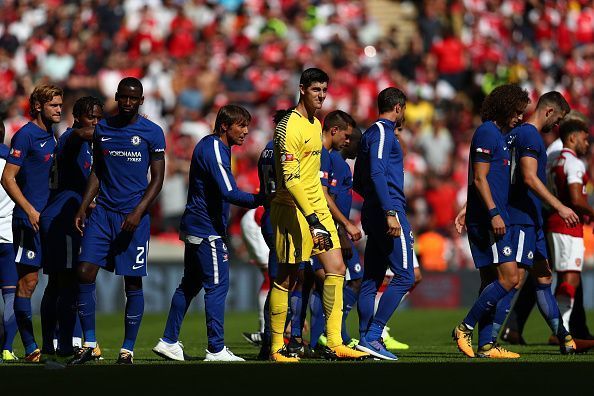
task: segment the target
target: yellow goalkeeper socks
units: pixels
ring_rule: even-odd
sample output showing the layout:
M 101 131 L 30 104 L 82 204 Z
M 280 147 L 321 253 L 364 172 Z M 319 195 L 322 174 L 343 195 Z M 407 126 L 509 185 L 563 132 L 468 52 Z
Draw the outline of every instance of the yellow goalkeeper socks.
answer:
M 323 304 L 326 317 L 327 346 L 332 348 L 342 344 L 341 328 L 342 324 L 342 318 L 343 314 L 342 310 L 343 306 L 343 297 L 344 275 L 334 274 L 326 274 L 323 290 Z
M 271 352 L 274 353 L 281 349 L 284 345 L 284 340 L 283 336 L 285 327 L 288 308 L 288 290 L 274 282 L 271 290 L 269 303 L 270 307 L 271 342 Z

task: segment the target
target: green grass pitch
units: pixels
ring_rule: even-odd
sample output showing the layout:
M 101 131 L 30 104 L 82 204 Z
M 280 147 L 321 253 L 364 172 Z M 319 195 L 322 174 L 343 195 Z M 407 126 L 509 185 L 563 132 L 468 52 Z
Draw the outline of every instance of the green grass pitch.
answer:
M 401 360 L 394 362 L 368 360 L 364 362 L 328 362 L 321 360 L 303 360 L 298 364 L 282 365 L 256 361 L 258 349 L 248 344 L 240 334 L 244 331 L 255 331 L 257 324 L 256 313 L 227 313 L 225 324 L 226 345 L 237 355 L 246 358 L 246 363 L 214 363 L 198 361 L 182 362 L 168 362 L 153 354 L 151 349 L 162 334 L 166 318 L 166 314 L 145 314 L 135 349 L 135 365 L 131 367 L 115 366 L 115 362 L 123 336 L 123 314 L 97 315 L 97 335 L 105 360 L 76 367 L 66 367 L 58 365 L 26 364 L 0 364 L 0 385 L 6 390 L 11 382 L 17 390 L 23 379 L 33 378 L 59 386 L 64 391 L 73 378 L 85 379 L 94 385 L 85 394 L 103 394 L 135 377 L 145 390 L 154 391 L 166 385 L 168 390 L 187 389 L 199 383 L 199 390 L 217 390 L 215 396 L 229 394 L 233 391 L 262 391 L 264 383 L 277 375 L 287 379 L 296 374 L 319 386 L 328 386 L 327 377 L 345 378 L 343 382 L 333 384 L 334 389 L 365 392 L 379 377 L 398 382 L 399 389 L 419 392 L 419 389 L 456 390 L 454 382 L 462 381 L 476 385 L 484 384 L 486 379 L 501 376 L 507 378 L 507 383 L 516 386 L 528 386 L 533 391 L 539 388 L 550 391 L 561 384 L 558 379 L 570 375 L 574 387 L 578 385 L 580 379 L 594 387 L 594 351 L 574 356 L 561 356 L 557 347 L 546 345 L 549 330 L 540 315 L 535 309 L 526 327 L 524 336 L 529 346 L 512 346 L 508 348 L 521 354 L 521 358 L 513 361 L 503 360 L 469 359 L 457 351 L 450 337 L 451 330 L 464 316 L 466 310 L 398 310 L 389 324 L 392 336 L 411 345 L 409 350 L 396 352 Z M 191 311 L 186 317 L 180 337 L 188 354 L 203 359 L 206 346 L 206 334 L 204 314 Z M 352 336 L 358 335 L 355 311 L 349 319 L 348 325 Z M 18 335 L 14 345 L 18 357 L 23 353 Z M 37 340 L 41 338 L 39 323 L 35 322 Z M 498 393 L 496 387 L 487 389 L 483 394 Z M 293 392 L 287 389 L 283 396 Z

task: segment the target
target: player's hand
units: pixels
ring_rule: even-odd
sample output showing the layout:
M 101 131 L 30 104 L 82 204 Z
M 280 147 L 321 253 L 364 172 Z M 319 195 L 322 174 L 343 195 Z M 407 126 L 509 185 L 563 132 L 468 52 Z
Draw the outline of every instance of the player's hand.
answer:
M 396 216 L 386 216 L 387 225 L 388 227 L 387 234 L 392 237 L 400 237 L 402 231 L 401 226 Z
M 457 215 L 454 222 L 456 230 L 460 235 L 465 227 L 465 224 L 466 206 L 464 206 Z
M 126 216 L 121 226 L 122 231 L 130 232 L 134 232 L 138 226 L 141 220 L 142 214 L 140 213 L 136 213 L 136 211 L 134 211 L 126 215 Z
M 579 224 L 580 220 L 576 213 L 570 208 L 565 206 L 562 206 L 558 211 L 558 212 L 560 216 L 564 221 L 568 227 L 574 227 Z
M 330 233 L 319 220 L 316 214 L 314 213 L 306 217 L 306 219 L 309 225 L 312 236 L 314 247 L 321 251 L 333 249 L 333 244 Z
M 86 210 L 82 210 L 82 212 L 79 208 L 79 210 L 75 216 L 74 221 L 74 225 L 76 229 L 81 235 L 82 237 L 85 225 L 85 221 L 87 216 L 86 214 Z
M 340 225 L 337 229 L 339 240 L 340 242 L 342 255 L 344 260 L 348 260 L 352 258 L 353 254 L 352 249 L 351 239 L 349 237 L 345 228 Z
M 506 229 L 505 223 L 500 215 L 495 215 L 491 220 L 491 224 L 493 231 L 495 235 L 500 237 L 504 235 L 505 235 Z
M 362 235 L 361 230 L 356 226 L 350 222 L 347 222 L 346 226 L 344 228 L 345 230 L 353 241 L 357 241 L 361 239 Z
M 35 232 L 39 232 L 39 227 L 40 213 L 33 208 L 32 208 L 28 215 L 29 222 L 30 222 Z

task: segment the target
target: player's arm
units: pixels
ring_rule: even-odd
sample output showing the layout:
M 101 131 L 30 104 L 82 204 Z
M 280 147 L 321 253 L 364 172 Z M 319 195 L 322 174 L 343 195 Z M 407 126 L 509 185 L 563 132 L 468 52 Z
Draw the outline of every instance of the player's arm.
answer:
M 349 252 L 351 246 L 350 242 L 345 234 L 345 232 L 349 234 L 352 239 L 356 241 L 361 238 L 361 233 L 359 229 L 350 222 L 348 218 L 344 216 L 336 204 L 333 196 L 329 191 L 330 182 L 329 179 L 333 173 L 332 170 L 332 162 L 330 154 L 324 147 L 321 153 L 321 160 L 320 179 L 324 195 L 331 214 L 335 222 L 337 222 L 339 227 L 337 228 L 342 239 L 346 236 L 347 240 L 340 242 L 343 249 L 348 246 Z
M 139 225 L 142 217 L 155 200 L 162 188 L 165 171 L 165 158 L 164 151 L 159 151 L 150 153 L 150 181 L 141 200 L 131 213 L 126 216 L 122 224 L 121 229 L 124 231 L 133 232 Z
M 572 183 L 568 185 L 571 205 L 573 209 L 579 213 L 585 215 L 592 217 L 594 217 L 594 209 L 588 203 L 583 193 L 583 183 Z
M 395 138 L 394 133 L 386 133 L 382 130 L 378 128 L 376 133 L 372 133 L 370 141 L 370 153 L 369 157 L 370 165 L 370 177 L 379 200 L 382 209 L 386 215 L 386 220 L 388 229 L 387 234 L 393 237 L 399 237 L 401 233 L 401 226 L 396 216 L 391 214 L 396 209 L 392 207 L 386 175 L 386 171 L 393 142 Z
M 361 232 L 358 227 L 351 223 L 349 219 L 342 213 L 336 204 L 334 199 L 330 193 L 327 186 L 322 186 L 323 191 L 327 201 L 330 212 L 335 221 L 341 225 L 354 241 L 358 241 L 361 237 Z
M 498 236 L 504 235 L 506 230 L 505 224 L 493 199 L 491 191 L 487 178 L 490 168 L 490 162 L 485 162 L 477 161 L 472 163 L 473 173 L 473 182 L 485 206 L 489 212 L 489 217 L 491 217 L 491 223 L 494 234 Z
M 237 206 L 248 208 L 254 208 L 261 205 L 264 201 L 265 195 L 263 190 L 256 194 L 248 193 L 239 189 L 231 171 L 230 157 L 226 156 L 221 151 L 217 143 L 213 147 L 213 152 L 209 154 L 208 159 L 209 163 L 208 166 L 212 176 L 216 182 L 220 193 L 226 201 Z
M 99 190 L 99 180 L 95 172 L 95 169 L 93 168 L 88 178 L 87 183 L 80 206 L 75 216 L 74 221 L 74 225 L 81 235 L 83 234 L 83 230 L 85 221 L 87 214 L 87 209 L 92 205 L 93 201 L 97 195 Z
M 68 137 L 64 143 L 64 148 L 62 151 L 62 156 L 67 162 L 74 158 L 78 155 L 80 149 L 83 142 L 88 141 L 88 142 L 92 141 L 95 128 L 93 127 L 85 127 L 81 128 L 73 129 L 72 133 Z
M 524 183 L 540 198 L 560 214 L 560 216 L 570 228 L 579 223 L 579 218 L 572 209 L 562 204 L 547 188 L 542 182 L 538 176 L 537 172 L 538 168 L 538 163 L 536 158 L 531 155 L 525 155 L 520 158 L 520 166 L 522 173 Z
M 463 229 L 465 226 L 466 207 L 467 203 L 465 202 L 462 208 L 461 208 L 454 221 L 455 227 L 458 233 L 461 234 Z
M 2 185 L 11 199 L 26 213 L 31 224 L 34 230 L 37 232 L 39 231 L 39 220 L 40 214 L 26 198 L 22 192 L 16 181 L 16 177 L 20 170 L 21 166 L 8 162 L 7 162 L 4 169 L 1 180 Z

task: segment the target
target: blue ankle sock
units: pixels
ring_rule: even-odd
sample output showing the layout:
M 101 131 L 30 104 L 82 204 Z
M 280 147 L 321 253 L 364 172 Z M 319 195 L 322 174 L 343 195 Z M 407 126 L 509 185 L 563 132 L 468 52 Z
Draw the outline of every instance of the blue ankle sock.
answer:
M 342 331 L 341 333 L 343 342 L 346 343 L 352 341 L 347 328 L 346 320 L 351 310 L 357 301 L 358 294 L 352 288 L 347 285 L 343 290 L 343 306 L 342 327 Z
M 44 291 L 40 307 L 40 313 L 42 333 L 42 349 L 44 353 L 48 353 L 55 352 L 53 342 L 56 329 L 58 322 L 57 318 L 58 314 L 57 306 L 58 302 L 58 295 L 57 288 L 53 287 L 49 282 Z
M 492 342 L 495 343 L 499 334 L 501 328 L 510 311 L 511 303 L 518 289 L 512 288 L 498 303 L 495 312 L 492 325 Z
M 13 351 L 13 344 L 18 328 L 14 310 L 14 305 L 16 288 L 5 288 L 1 290 L 4 302 L 3 324 L 4 328 L 4 340 L 2 350 L 6 350 Z
M 313 290 L 310 300 L 311 321 L 310 332 L 310 344 L 313 349 L 317 345 L 320 335 L 322 335 L 325 329 L 325 323 L 324 312 L 322 302 L 322 298 L 318 290 Z
M 79 284 L 77 304 L 78 314 L 83 332 L 85 342 L 90 343 L 96 342 L 95 328 L 96 300 L 95 292 L 96 286 L 94 282 L 89 284 Z
M 122 348 L 133 352 L 135 343 L 143 316 L 144 308 L 144 302 L 143 289 L 137 290 L 127 291 L 126 294 L 127 299 L 125 311 L 125 337 Z
M 180 284 L 173 295 L 163 336 L 164 341 L 172 344 L 177 342 L 178 340 L 180 329 L 186 313 L 192 301 L 196 294 L 188 290 L 184 293 L 184 287 Z
M 291 336 L 301 338 L 302 336 L 302 324 L 301 320 L 302 304 L 302 291 L 296 290 L 291 293 L 290 301 L 291 313 Z
M 35 341 L 33 330 L 32 317 L 31 300 L 30 298 L 20 297 L 16 296 L 14 300 L 14 310 L 17 323 L 22 342 L 25 348 L 25 354 L 29 354 L 39 347 L 38 346 Z
M 504 289 L 498 281 L 495 281 L 485 287 L 463 321 L 469 328 L 474 328 L 482 316 L 489 311 L 494 310 L 498 303 L 508 292 L 508 291 Z
M 550 328 L 554 334 L 563 339 L 568 333 L 564 327 L 560 318 L 560 314 L 557 302 L 552 292 L 550 284 L 541 284 L 537 283 L 536 288 L 536 298 L 538 307 L 542 315 L 545 319 Z

